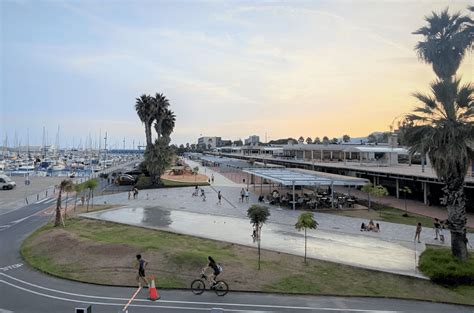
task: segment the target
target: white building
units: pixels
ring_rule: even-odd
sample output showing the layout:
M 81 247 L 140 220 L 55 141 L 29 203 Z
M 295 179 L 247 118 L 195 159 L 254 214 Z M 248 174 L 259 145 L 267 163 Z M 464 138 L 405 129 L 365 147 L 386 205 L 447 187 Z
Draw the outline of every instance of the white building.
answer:
M 259 136 L 255 135 L 251 135 L 253 136 L 249 136 L 249 138 L 245 139 L 245 145 L 258 145 L 258 144 L 260 141 Z

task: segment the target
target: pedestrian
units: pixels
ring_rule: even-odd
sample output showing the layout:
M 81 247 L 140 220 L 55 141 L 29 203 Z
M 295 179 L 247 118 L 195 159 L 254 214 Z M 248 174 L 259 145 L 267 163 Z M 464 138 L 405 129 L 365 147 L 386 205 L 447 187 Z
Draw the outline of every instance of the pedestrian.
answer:
M 418 222 L 416 227 L 416 231 L 414 240 L 416 241 L 416 239 L 418 243 L 421 243 L 420 239 L 420 235 L 422 230 L 422 226 L 420 222 Z
M 206 197 L 205 192 L 203 188 L 201 188 L 201 193 L 202 201 L 206 201 Z
M 248 187 L 245 191 L 244 196 L 245 194 L 245 198 L 247 203 L 249 202 L 249 192 Z
M 138 189 L 135 187 L 133 190 L 133 197 L 135 200 L 138 196 L 138 192 L 139 193 Z
M 222 199 L 221 191 L 218 191 L 218 203 L 220 206 L 221 202 L 221 197 Z
M 245 192 L 244 188 L 242 188 L 240 193 L 241 199 L 240 199 L 242 203 L 244 202 Z
M 435 237 L 434 240 L 438 240 L 439 232 L 440 234 L 441 225 L 438 218 L 434 218 Z
M 131 198 L 131 195 L 132 191 L 128 191 L 128 200 L 132 199 Z
M 214 176 L 215 175 L 211 174 L 211 182 L 214 183 Z
M 444 232 L 444 228 L 445 228 L 444 224 L 440 226 L 439 233 L 439 239 L 441 243 L 444 243 L 445 239 Z
M 85 199 L 84 195 L 82 195 L 80 200 L 81 202 L 81 206 L 84 206 Z
M 148 281 L 145 276 L 145 269 L 148 264 L 148 262 L 144 260 L 140 254 L 137 254 L 136 256 L 137 262 L 137 266 L 138 271 L 136 279 L 137 279 L 137 282 L 140 288 L 142 287 L 141 282 L 142 281 L 144 281 L 147 287 L 149 285 Z

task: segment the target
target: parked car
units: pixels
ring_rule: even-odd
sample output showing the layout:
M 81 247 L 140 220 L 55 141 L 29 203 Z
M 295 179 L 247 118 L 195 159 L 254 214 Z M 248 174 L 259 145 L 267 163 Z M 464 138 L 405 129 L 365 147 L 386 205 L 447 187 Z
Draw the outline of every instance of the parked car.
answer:
M 130 175 L 126 174 L 121 174 L 115 179 L 115 183 L 119 185 L 134 185 L 136 181 L 134 177 Z
M 8 176 L 3 174 L 0 174 L 0 189 L 6 190 L 10 190 L 16 187 L 16 183 Z

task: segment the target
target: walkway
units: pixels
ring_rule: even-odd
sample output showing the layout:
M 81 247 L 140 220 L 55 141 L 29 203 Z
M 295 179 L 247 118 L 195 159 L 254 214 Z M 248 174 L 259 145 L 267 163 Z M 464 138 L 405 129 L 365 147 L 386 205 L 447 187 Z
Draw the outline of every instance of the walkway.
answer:
M 408 212 L 414 213 L 434 218 L 436 217 L 442 220 L 448 219 L 447 212 L 446 208 L 437 206 L 428 206 L 418 201 L 407 200 L 407 208 Z M 405 200 L 401 198 L 399 199 L 393 196 L 386 196 L 384 197 L 378 198 L 373 201 L 378 203 L 405 210 Z M 351 189 L 351 194 L 363 199 L 367 199 L 367 194 L 359 190 Z M 473 228 L 474 228 L 474 213 L 467 213 L 467 226 Z M 342 192 L 346 192 L 346 189 L 337 188 L 337 191 Z

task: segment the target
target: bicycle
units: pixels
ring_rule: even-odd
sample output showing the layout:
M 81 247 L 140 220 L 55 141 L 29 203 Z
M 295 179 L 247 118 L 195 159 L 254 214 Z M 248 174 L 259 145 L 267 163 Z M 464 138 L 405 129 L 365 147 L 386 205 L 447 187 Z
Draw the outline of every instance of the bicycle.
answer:
M 204 274 L 202 273 L 200 278 L 199 279 L 195 279 L 191 284 L 191 288 L 192 292 L 196 295 L 200 295 L 206 290 L 206 286 L 205 281 L 208 281 L 208 277 Z M 208 290 L 214 290 L 217 295 L 220 296 L 224 296 L 228 293 L 229 289 L 228 285 L 225 281 L 219 280 L 221 281 L 216 281 L 216 283 L 212 289 L 212 287 Z

